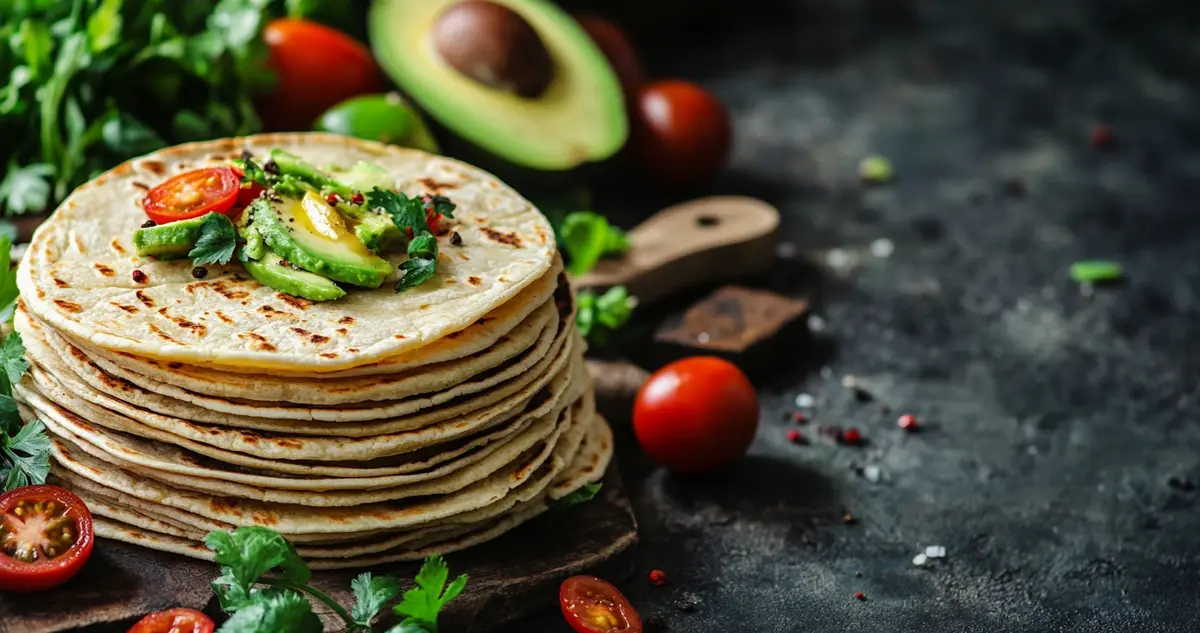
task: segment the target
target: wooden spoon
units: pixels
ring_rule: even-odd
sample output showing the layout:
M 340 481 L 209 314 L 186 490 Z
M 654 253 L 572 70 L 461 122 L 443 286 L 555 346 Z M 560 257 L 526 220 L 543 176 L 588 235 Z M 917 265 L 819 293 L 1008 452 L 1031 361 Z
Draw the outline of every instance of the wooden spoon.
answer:
M 779 223 L 779 212 L 772 205 L 754 198 L 737 196 L 716 196 L 696 199 L 663 209 L 628 232 L 631 249 L 620 257 L 602 259 L 592 271 L 572 281 L 577 288 L 601 288 L 622 284 L 643 304 L 694 286 L 714 283 L 765 272 L 771 266 Z

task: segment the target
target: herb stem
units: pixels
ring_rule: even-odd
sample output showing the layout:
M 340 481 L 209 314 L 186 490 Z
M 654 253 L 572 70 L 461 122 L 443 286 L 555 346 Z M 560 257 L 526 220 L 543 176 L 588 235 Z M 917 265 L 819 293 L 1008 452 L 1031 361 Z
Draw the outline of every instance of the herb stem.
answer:
M 257 583 L 303 592 L 317 599 L 326 605 L 347 623 L 347 631 L 361 631 L 361 625 L 351 617 L 348 611 L 339 604 L 330 596 L 319 590 L 307 585 L 299 585 L 280 579 L 266 577 L 258 579 Z

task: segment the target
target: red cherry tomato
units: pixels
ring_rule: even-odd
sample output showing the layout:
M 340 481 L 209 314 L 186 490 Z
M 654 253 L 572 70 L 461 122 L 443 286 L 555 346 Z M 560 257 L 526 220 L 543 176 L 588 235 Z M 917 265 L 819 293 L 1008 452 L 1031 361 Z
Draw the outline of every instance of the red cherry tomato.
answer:
M 759 407 L 756 392 L 744 373 L 728 361 L 713 357 L 700 356 L 679 360 L 663 367 L 653 374 L 641 388 L 636 398 L 633 419 L 635 435 L 644 452 L 661 465 L 675 472 L 688 473 L 705 471 L 729 464 L 745 454 L 754 437 L 758 425 Z
M 328 109 L 351 97 L 380 92 L 384 88 L 379 70 L 367 48 L 352 38 L 334 29 L 302 19 L 279 19 L 268 23 L 262 35 L 269 49 L 268 63 L 277 76 L 275 88 L 269 97 L 260 104 L 259 109 L 267 129 L 278 131 L 311 129 L 315 120 Z
M 715 177 L 726 164 L 731 149 L 732 133 L 728 111 L 713 95 L 698 86 L 684 81 L 670 80 L 651 83 L 639 91 L 633 114 L 633 149 L 645 169 L 663 184 L 683 187 L 699 185 Z
M 37 485 L 14 489 L 0 496 L 0 592 L 26 592 L 41 591 L 60 585 L 74 576 L 85 564 L 92 552 L 94 537 L 91 514 L 82 500 L 70 491 L 52 485 Z
M 647 81 L 647 74 L 628 37 L 616 24 L 597 16 L 586 15 L 576 17 L 579 23 L 601 50 L 612 66 L 617 76 L 627 100 L 633 100 L 638 92 Z
M 622 594 L 612 584 L 593 576 L 573 576 L 562 582 L 559 595 L 561 610 L 568 624 L 578 633 L 642 633 L 643 629 L 641 618 Z
M 197 217 L 213 212 L 231 215 L 240 194 L 239 178 L 231 167 L 218 167 L 193 170 L 174 176 L 148 192 L 142 203 L 143 209 L 150 218 L 159 224 Z
M 213 633 L 215 626 L 214 622 L 206 615 L 196 610 L 181 608 L 176 608 L 149 614 L 135 624 L 127 633 Z

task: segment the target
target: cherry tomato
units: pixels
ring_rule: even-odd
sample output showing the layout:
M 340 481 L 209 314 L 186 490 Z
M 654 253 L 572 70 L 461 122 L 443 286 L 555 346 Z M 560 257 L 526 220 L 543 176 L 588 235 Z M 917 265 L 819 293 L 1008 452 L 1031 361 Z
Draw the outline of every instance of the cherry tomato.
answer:
M 147 215 L 158 224 L 162 224 L 201 216 L 210 212 L 215 212 L 230 215 L 240 195 L 240 178 L 230 166 L 193 170 L 177 175 L 149 191 L 141 204 Z
M 564 616 L 570 626 L 578 633 L 642 633 L 643 629 L 641 618 L 622 594 L 611 584 L 597 577 L 580 575 L 568 578 L 561 585 L 559 595 L 560 605 Z
M 576 17 L 579 23 L 601 50 L 612 66 L 617 76 L 627 100 L 632 100 L 647 81 L 647 74 L 628 37 L 616 24 L 597 16 L 586 15 Z
M 732 133 L 728 111 L 712 94 L 691 83 L 675 80 L 655 82 L 645 86 L 638 94 L 633 113 L 634 149 L 644 169 L 664 184 L 683 187 L 699 185 L 715 177 L 725 165 L 730 152 Z
M 239 214 L 265 191 L 265 187 L 257 182 L 239 184 L 238 194 L 232 210 L 228 215 L 236 219 Z M 230 166 L 230 167 L 240 182 L 245 173 L 236 166 Z
M 215 626 L 214 622 L 207 616 L 199 611 L 183 608 L 176 608 L 149 614 L 140 620 L 127 633 L 213 633 Z
M 0 592 L 24 592 L 41 591 L 60 585 L 74 576 L 85 564 L 92 552 L 94 537 L 91 514 L 82 500 L 70 491 L 52 485 L 36 485 L 14 489 L 0 496 Z
M 635 435 L 644 452 L 661 465 L 675 472 L 688 473 L 705 471 L 729 464 L 745 454 L 754 437 L 758 423 L 759 407 L 756 392 L 745 374 L 730 362 L 715 357 L 699 356 L 676 361 L 663 367 L 653 374 L 641 388 L 636 398 L 633 419 Z
M 260 112 L 267 128 L 277 131 L 311 129 L 313 122 L 330 107 L 354 96 L 379 92 L 383 86 L 378 68 L 366 47 L 345 34 L 314 22 L 300 19 L 278 19 L 268 23 L 262 35 L 269 49 L 268 65 L 276 72 L 277 82 L 271 95 L 260 104 Z

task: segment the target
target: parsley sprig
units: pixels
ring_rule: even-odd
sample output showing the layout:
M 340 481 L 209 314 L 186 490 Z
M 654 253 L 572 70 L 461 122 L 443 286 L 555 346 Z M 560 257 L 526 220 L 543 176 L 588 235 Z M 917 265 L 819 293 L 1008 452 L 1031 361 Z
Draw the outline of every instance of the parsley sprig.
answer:
M 369 632 L 374 619 L 387 604 L 400 596 L 400 584 L 395 578 L 362 573 L 350 582 L 356 603 L 348 610 L 327 594 L 309 585 L 311 572 L 290 542 L 273 530 L 261 527 L 242 527 L 231 532 L 215 531 L 206 536 L 205 545 L 214 552 L 215 561 L 222 566 L 221 576 L 211 584 L 221 606 L 232 617 L 220 628 L 220 633 L 273 633 L 280 631 L 315 633 L 323 629 L 304 594 L 324 603 L 346 623 L 347 631 L 354 633 Z M 416 586 L 405 593 L 394 611 L 405 618 L 388 633 L 437 633 L 437 617 L 442 608 L 463 591 L 468 579 L 462 575 L 447 587 L 448 569 L 441 557 L 434 555 L 427 558 L 416 578 Z
M 576 297 L 577 312 L 576 317 L 576 325 L 582 335 L 591 343 L 598 346 L 603 346 L 607 344 L 612 334 L 623 327 L 628 323 L 637 304 L 636 298 L 632 297 L 624 286 L 614 286 L 601 295 L 596 295 L 592 290 L 581 290 Z
M 408 259 L 399 266 L 402 274 L 395 287 L 397 293 L 420 285 L 428 280 L 435 274 L 438 260 L 438 243 L 428 224 L 428 218 L 433 212 L 452 219 L 455 204 L 444 196 L 409 197 L 402 192 L 394 192 L 377 187 L 365 194 L 368 207 L 390 216 L 396 227 L 410 237 L 407 250 Z
M 605 217 L 590 211 L 576 211 L 567 214 L 555 227 L 557 236 L 568 256 L 567 271 L 574 275 L 581 275 L 591 270 L 603 256 L 620 254 L 628 251 L 630 244 L 626 235 L 620 228 L 611 225 Z
M 194 266 L 200 266 L 218 264 L 222 265 L 228 264 L 233 257 L 238 243 L 238 232 L 228 217 L 219 213 L 208 213 L 201 224 L 199 235 L 193 248 L 189 251 L 188 255 L 192 260 Z
M 0 343 L 0 485 L 4 491 L 23 486 L 44 483 L 49 472 L 49 455 L 50 443 L 43 424 L 36 420 L 23 424 L 12 391 L 13 385 L 20 381 L 30 365 L 25 357 L 25 347 L 19 333 L 11 331 Z M 16 268 L 10 268 L 10 238 L 6 235 L 0 237 L 0 313 L 11 314 L 18 292 L 15 283 Z

